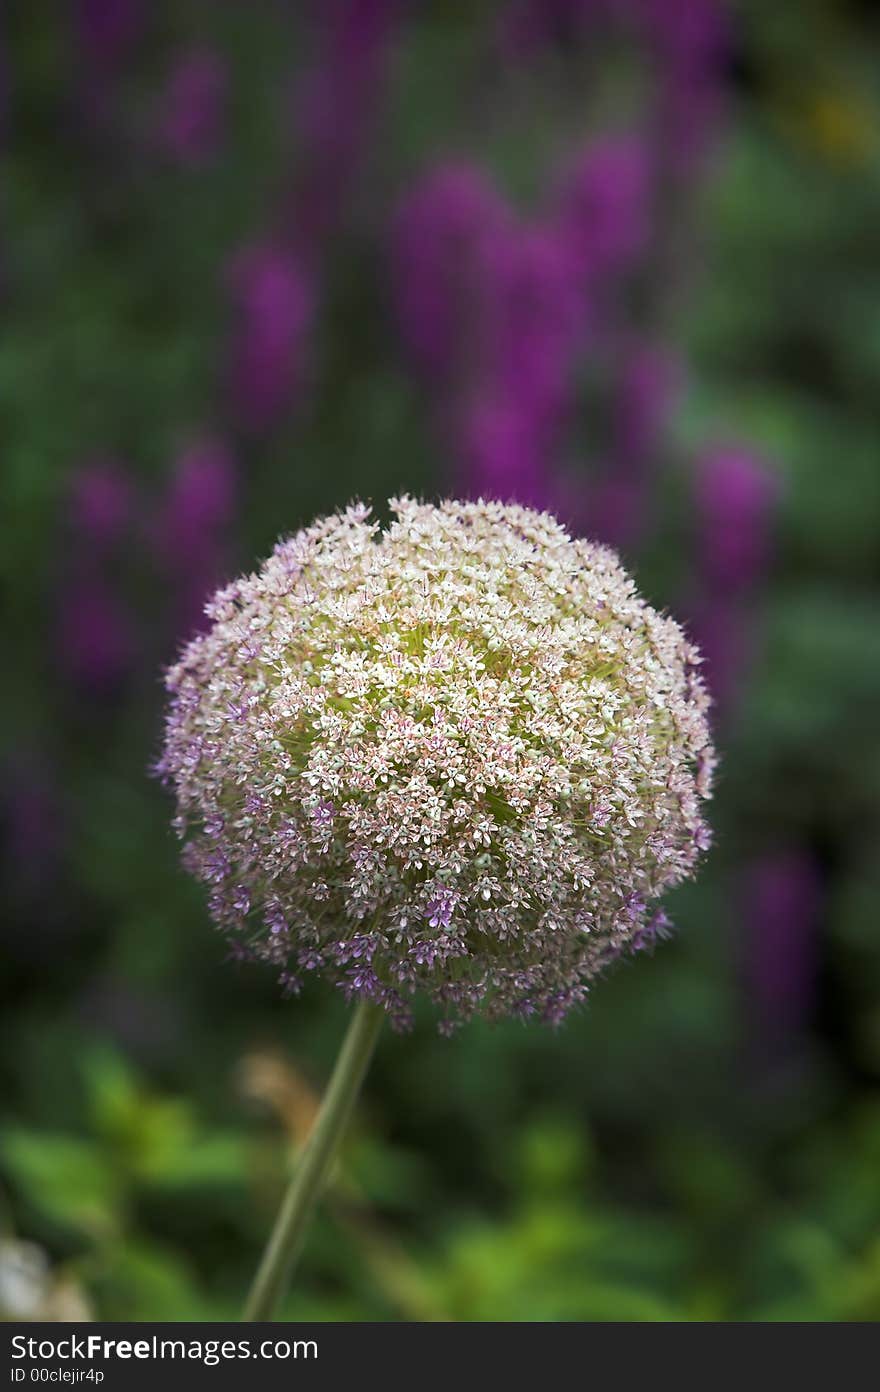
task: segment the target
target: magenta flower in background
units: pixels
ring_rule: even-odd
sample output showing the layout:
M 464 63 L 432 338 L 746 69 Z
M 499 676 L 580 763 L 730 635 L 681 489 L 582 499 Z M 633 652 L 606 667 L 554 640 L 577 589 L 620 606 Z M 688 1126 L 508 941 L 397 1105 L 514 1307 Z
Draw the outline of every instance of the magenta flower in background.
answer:
M 313 284 L 295 254 L 279 244 L 257 243 L 240 250 L 233 262 L 229 279 L 233 306 L 230 383 L 234 411 L 246 427 L 259 431 L 267 429 L 297 402 L 305 374 L 309 331 L 313 309 Z
M 553 42 L 568 43 L 583 40 L 608 21 L 624 16 L 632 0 L 513 0 L 505 8 L 500 21 L 500 40 L 503 53 L 509 58 L 524 59 L 533 58 L 537 50 Z
M 706 680 L 720 714 L 728 715 L 745 690 L 756 652 L 757 638 L 753 605 L 738 595 L 724 595 L 710 592 L 699 604 L 689 627 L 703 654 Z
M 294 95 L 293 121 L 300 168 L 294 180 L 287 223 L 293 241 L 309 259 L 321 255 L 324 241 L 339 222 L 343 201 L 364 156 L 380 103 L 384 66 L 398 11 L 398 0 L 329 0 L 315 7 L 318 58 Z
M 521 412 L 509 401 L 496 402 L 480 398 L 464 417 L 459 433 L 459 447 L 469 493 L 474 497 L 497 498 L 543 509 L 551 506 L 549 478 L 528 415 Z
M 70 519 L 76 536 L 90 545 L 108 547 L 123 541 L 130 528 L 136 504 L 134 489 L 129 475 L 119 461 L 109 458 L 96 460 L 78 469 L 73 478 L 70 499 Z
M 73 7 L 75 27 L 86 63 L 94 70 L 108 76 L 129 57 L 143 34 L 146 11 L 145 0 L 74 0 Z
M 186 449 L 176 463 L 168 498 L 162 513 L 162 537 L 169 554 L 183 555 L 200 549 L 208 541 L 212 541 L 232 520 L 236 491 L 235 470 L 231 455 L 225 445 L 217 441 L 207 440 Z
M 650 158 L 644 142 L 634 135 L 604 135 L 593 141 L 573 159 L 563 177 L 556 197 L 559 228 L 578 270 L 588 283 L 601 286 L 605 279 L 630 272 L 648 247 L 652 231 L 652 176 Z
M 485 374 L 494 392 L 506 398 L 528 420 L 530 431 L 539 442 L 550 444 L 571 397 L 573 362 L 584 337 L 586 306 L 574 270 L 570 249 L 554 228 L 510 222 L 500 233 L 487 273 L 487 333 Z
M 157 137 L 160 147 L 173 160 L 183 166 L 196 167 L 209 161 L 218 153 L 224 139 L 228 90 L 228 75 L 225 62 L 218 53 L 208 47 L 199 47 L 183 53 L 174 62 L 162 97 L 157 122 Z
M 702 581 L 723 594 L 747 589 L 763 578 L 769 561 L 772 529 L 779 488 L 777 479 L 762 459 L 747 447 L 735 446 L 713 447 L 696 462 L 695 498 L 699 522 L 698 559 Z
M 445 164 L 424 175 L 403 201 L 393 224 L 392 245 L 395 303 L 401 335 L 414 365 L 436 394 L 443 425 L 461 469 L 460 485 L 470 496 L 493 496 L 541 507 L 553 507 L 557 500 L 556 473 L 551 456 L 570 405 L 574 368 L 585 334 L 588 301 L 567 242 L 553 223 L 522 222 L 482 171 L 466 164 Z
M 818 931 L 822 902 L 821 877 L 814 857 L 804 849 L 792 847 L 765 855 L 749 868 L 745 877 L 745 921 L 747 932 L 745 972 L 747 984 L 764 1038 L 791 1035 L 806 1024 L 813 1006 L 819 954 Z
M 721 0 L 640 0 L 641 22 L 655 73 L 657 134 L 664 165 L 676 175 L 686 176 L 703 157 L 717 133 L 724 105 L 723 71 L 730 49 L 730 35 L 726 4 Z
M 129 672 L 135 654 L 135 641 L 130 614 L 119 594 L 118 580 L 104 564 L 81 560 L 79 570 L 65 581 L 59 601 L 59 651 L 62 664 L 71 681 L 97 693 L 106 694 L 116 688 Z
M 678 226 L 688 197 L 672 171 L 677 157 L 663 147 L 670 127 L 649 84 L 635 126 L 594 136 L 567 161 L 542 219 L 522 220 L 481 169 L 472 165 L 441 165 L 420 179 L 399 207 L 393 230 L 394 296 L 401 337 L 414 364 L 435 394 L 441 429 L 457 463 L 461 490 L 565 511 L 566 516 L 617 546 L 637 544 L 649 521 L 654 474 L 680 393 L 684 367 L 663 342 L 655 322 L 677 281 L 673 262 L 687 255 L 686 227 Z M 722 7 L 705 0 L 598 0 L 585 4 L 571 1 L 543 6 L 522 3 L 506 9 L 502 29 L 514 45 L 584 36 L 590 26 L 616 26 L 631 42 L 652 48 L 660 88 L 681 79 L 679 120 L 705 122 L 724 51 L 725 29 Z M 612 370 L 597 438 L 593 438 L 594 481 L 579 480 L 562 458 L 582 362 L 592 353 Z M 742 497 L 738 516 L 714 550 L 725 523 L 714 514 L 706 519 L 701 543 L 717 569 L 748 565 L 740 529 L 744 525 L 757 553 L 761 509 L 748 518 Z M 718 633 L 730 635 L 730 653 L 718 656 L 717 669 L 731 671 L 740 660 L 736 617 L 725 615 Z M 719 601 L 713 575 L 701 577 L 713 610 Z M 718 486 L 735 491 L 735 478 Z
M 560 505 L 560 492 L 555 450 L 571 404 L 575 364 L 585 334 L 586 302 L 566 247 L 553 228 L 521 223 L 511 217 L 496 227 L 494 243 L 483 273 L 482 358 L 471 363 L 464 406 L 454 433 L 464 470 L 463 485 L 470 495 L 495 497 L 548 510 Z
M 200 627 L 205 596 L 219 583 L 230 562 L 229 546 L 237 493 L 236 470 L 229 451 L 219 440 L 207 439 L 187 447 L 176 460 L 167 492 L 152 520 L 143 525 L 144 505 L 123 465 L 111 457 L 99 457 L 74 471 L 64 517 L 66 566 L 60 581 L 57 603 L 57 640 L 59 661 L 70 680 L 96 694 L 113 696 L 150 643 L 150 630 L 125 597 L 139 566 L 163 569 L 171 586 L 171 606 L 164 618 L 177 638 Z
M 636 339 L 626 346 L 615 389 L 612 409 L 611 446 L 618 467 L 626 469 L 641 469 L 655 454 L 679 403 L 683 379 L 683 367 L 676 353 L 665 344 Z
M 60 583 L 57 613 L 58 656 L 68 677 L 77 684 L 97 692 L 107 693 L 118 686 L 130 669 L 135 650 L 131 616 L 122 595 L 119 581 L 124 547 L 129 539 L 136 506 L 135 490 L 123 464 L 110 456 L 97 458 L 74 469 L 64 511 L 66 568 Z
M 72 13 L 75 41 L 73 74 L 76 85 L 77 107 L 88 129 L 116 135 L 118 127 L 113 108 L 118 83 L 130 65 L 145 32 L 148 10 L 145 0 L 73 0 Z
M 682 75 L 711 71 L 725 56 L 729 41 L 728 6 L 725 0 L 631 0 L 633 13 L 638 16 L 644 35 L 653 43 L 656 55 Z
M 175 628 L 178 633 L 188 634 L 202 626 L 204 602 L 209 592 L 216 586 L 229 562 L 229 535 L 234 516 L 237 491 L 236 469 L 231 454 L 223 443 L 215 440 L 204 440 L 185 449 L 176 462 L 168 494 L 159 514 L 155 534 L 157 549 L 164 559 L 174 587 Z
M 638 543 L 649 523 L 656 463 L 668 425 L 678 402 L 682 378 L 681 365 L 673 352 L 659 343 L 636 339 L 624 348 L 611 394 L 609 457 L 595 466 L 595 480 L 587 487 L 588 503 L 583 525 L 596 537 L 616 547 L 631 547 Z
M 755 632 L 754 596 L 769 568 L 772 549 L 772 532 L 779 489 L 778 481 L 765 462 L 747 447 L 731 445 L 710 448 L 697 460 L 694 485 L 697 522 L 696 551 L 698 601 L 694 618 L 694 631 L 703 648 L 707 666 L 707 680 L 722 711 L 741 693 L 754 656 Z
M 491 272 L 493 254 L 511 216 L 505 202 L 482 170 L 464 162 L 437 165 L 417 182 L 402 201 L 393 220 L 391 250 L 394 303 L 401 336 L 417 370 L 436 386 L 447 388 L 460 377 L 463 367 L 481 356 L 478 336 L 487 275 Z
M 595 478 L 584 485 L 582 504 L 583 527 L 596 539 L 620 549 L 633 547 L 641 537 L 648 519 L 649 498 L 645 481 L 639 472 L 615 467 L 609 461 L 599 461 L 594 466 Z

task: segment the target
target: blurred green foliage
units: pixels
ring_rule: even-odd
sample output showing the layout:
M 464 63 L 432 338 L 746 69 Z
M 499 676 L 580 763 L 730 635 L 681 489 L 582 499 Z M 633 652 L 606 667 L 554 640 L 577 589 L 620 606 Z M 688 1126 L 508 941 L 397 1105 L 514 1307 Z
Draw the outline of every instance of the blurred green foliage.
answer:
M 653 1201 L 623 1203 L 611 1193 L 588 1131 L 565 1111 L 535 1110 L 514 1133 L 493 1199 L 478 1212 L 460 1202 L 441 1217 L 431 1213 L 431 1169 L 369 1126 L 354 1138 L 333 1184 L 311 1248 L 308 1288 L 288 1299 L 283 1314 L 290 1319 L 665 1320 L 748 1319 L 864 1320 L 874 1318 L 880 1294 L 880 1107 L 875 1102 L 778 1149 L 774 1187 L 716 1134 L 691 1122 L 669 1127 L 645 1158 L 658 1191 Z M 229 1132 L 203 1122 L 189 1102 L 152 1092 L 107 1048 L 93 1048 L 81 1064 L 84 1135 L 14 1126 L 3 1137 L 2 1160 L 25 1223 L 64 1256 L 66 1274 L 89 1289 L 105 1319 L 235 1318 L 240 1292 L 239 1254 L 248 1254 L 282 1187 L 287 1150 L 278 1136 L 249 1122 Z M 399 1246 L 394 1225 L 420 1212 L 429 1234 L 416 1254 Z

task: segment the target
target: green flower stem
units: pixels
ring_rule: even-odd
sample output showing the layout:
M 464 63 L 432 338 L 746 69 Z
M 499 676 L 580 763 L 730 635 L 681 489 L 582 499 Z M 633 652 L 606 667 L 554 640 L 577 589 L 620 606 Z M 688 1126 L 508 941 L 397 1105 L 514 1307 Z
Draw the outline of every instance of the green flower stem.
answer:
M 313 1212 L 326 1180 L 341 1138 L 349 1120 L 372 1055 L 385 1012 L 373 1003 L 363 999 L 354 1011 L 327 1090 L 284 1199 L 248 1298 L 243 1315 L 245 1321 L 270 1320 L 285 1291 L 302 1248 Z

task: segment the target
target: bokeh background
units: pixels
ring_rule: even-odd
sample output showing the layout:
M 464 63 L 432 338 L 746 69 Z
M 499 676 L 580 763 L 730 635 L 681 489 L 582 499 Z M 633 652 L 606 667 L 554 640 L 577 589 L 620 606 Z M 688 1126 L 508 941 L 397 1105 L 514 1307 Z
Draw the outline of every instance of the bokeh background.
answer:
M 64 0 L 5 7 L 1 45 L 0 406 L 3 457 L 0 556 L 13 639 L 4 659 L 2 1075 L 5 1119 L 0 1148 L 0 1307 L 7 1316 L 226 1319 L 235 1315 L 345 1023 L 345 1003 L 328 988 L 281 1000 L 271 971 L 229 964 L 199 892 L 180 871 L 167 798 L 148 774 L 161 740 L 162 670 L 198 623 L 210 588 L 261 558 L 279 535 L 357 496 L 484 494 L 550 507 L 576 530 L 616 544 L 651 601 L 681 616 L 705 648 L 723 759 L 714 812 L 716 843 L 700 881 L 672 897 L 676 939 L 615 973 L 564 1028 L 472 1025 L 445 1041 L 426 1011 L 411 1036 L 383 1038 L 355 1126 L 284 1316 L 301 1319 L 863 1320 L 880 1318 L 880 626 L 880 29 L 871 3 L 651 0 Z

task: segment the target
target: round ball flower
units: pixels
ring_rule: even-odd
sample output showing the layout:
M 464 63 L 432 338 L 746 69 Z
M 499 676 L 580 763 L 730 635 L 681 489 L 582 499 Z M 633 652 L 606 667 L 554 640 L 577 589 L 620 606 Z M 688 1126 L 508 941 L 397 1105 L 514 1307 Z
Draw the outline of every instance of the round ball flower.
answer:
M 207 606 L 210 627 L 191 642 L 167 677 L 170 705 L 161 771 L 175 789 L 187 866 L 210 887 L 211 914 L 244 953 L 272 963 L 291 990 L 311 971 L 384 1008 L 398 1026 L 407 1024 L 412 996 L 423 992 L 443 1010 L 444 1028 L 478 1013 L 561 1020 L 611 961 L 652 944 L 668 927 L 657 897 L 691 873 L 710 839 L 702 813 L 714 763 L 699 655 L 677 624 L 645 603 L 611 550 L 571 536 L 550 515 L 496 502 L 423 504 L 404 498 L 392 501 L 392 521 L 383 531 L 365 506 L 355 505 L 280 542 L 261 570 L 222 589 Z

